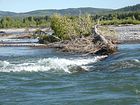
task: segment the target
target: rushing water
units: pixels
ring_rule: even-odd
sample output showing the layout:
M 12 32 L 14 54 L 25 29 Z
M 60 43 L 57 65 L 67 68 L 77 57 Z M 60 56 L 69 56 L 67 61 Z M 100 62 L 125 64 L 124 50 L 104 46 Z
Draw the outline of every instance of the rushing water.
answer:
M 140 44 L 135 44 L 133 45 L 127 44 L 123 45 L 119 45 L 119 50 L 116 54 L 112 55 L 103 60 L 100 59 L 107 56 L 90 56 L 61 53 L 52 49 L 41 49 L 22 47 L 1 47 L 0 50 L 0 105 L 33 105 L 31 104 L 38 105 L 140 105 Z M 78 72 L 79 69 L 85 70 L 89 72 Z

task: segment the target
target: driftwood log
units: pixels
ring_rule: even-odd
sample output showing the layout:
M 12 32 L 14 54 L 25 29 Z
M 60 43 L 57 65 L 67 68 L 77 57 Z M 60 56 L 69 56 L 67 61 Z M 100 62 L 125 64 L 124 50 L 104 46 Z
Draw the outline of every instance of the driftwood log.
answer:
M 96 53 L 95 51 L 95 54 L 106 55 L 108 55 L 113 53 L 117 51 L 117 47 L 116 44 L 112 43 L 112 40 L 111 39 L 109 40 L 104 37 L 106 36 L 100 35 L 102 34 L 98 32 L 98 25 L 95 25 L 93 32 L 93 36 L 92 34 L 93 38 L 94 45 L 95 44 L 99 43 L 99 49 Z
M 107 43 L 108 45 L 108 41 L 109 40 L 105 39 L 105 37 L 101 35 L 98 31 L 98 25 L 95 25 L 94 29 L 93 30 L 93 36 L 95 43 L 100 42 L 106 45 Z

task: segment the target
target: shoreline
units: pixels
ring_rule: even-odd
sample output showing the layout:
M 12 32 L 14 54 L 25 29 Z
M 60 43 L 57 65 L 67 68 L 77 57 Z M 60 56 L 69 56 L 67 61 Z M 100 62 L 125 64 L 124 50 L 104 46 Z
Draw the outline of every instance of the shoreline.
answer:
M 114 44 L 109 40 L 107 39 L 99 33 L 98 32 L 98 25 L 95 25 L 94 29 L 91 31 L 93 31 L 91 35 L 87 37 L 83 36 L 79 37 L 75 37 L 74 39 L 61 41 L 47 44 L 36 44 L 30 43 L 32 44 L 22 43 L 5 43 L 1 42 L 0 46 L 3 47 L 38 47 L 47 48 L 45 47 L 50 48 L 55 48 L 63 52 L 81 53 L 85 54 L 104 55 L 109 55 L 113 53 L 117 50 L 116 44 Z
M 103 31 L 103 35 L 106 37 L 108 37 L 115 40 L 119 43 L 140 43 L 140 24 L 136 25 L 130 25 L 132 24 L 128 25 L 130 24 L 126 25 L 101 25 L 101 27 L 105 27 L 107 29 L 103 30 L 100 31 Z M 6 31 L 4 32 L 8 33 L 6 37 L 6 34 L 5 36 L 1 36 L 0 34 L 0 37 L 1 39 L 8 38 L 6 39 L 21 38 L 31 37 L 31 33 L 33 32 L 37 29 L 42 29 L 40 30 L 44 31 L 50 28 L 28 28 L 28 32 L 27 33 L 27 28 L 10 28 L 8 29 L 0 29 L 0 31 Z M 10 33 L 14 33 L 12 34 L 8 34 Z M 115 31 L 114 32 L 114 33 L 111 32 Z M 110 35 L 106 35 L 109 34 L 110 34 Z M 114 35 L 111 34 L 116 34 Z

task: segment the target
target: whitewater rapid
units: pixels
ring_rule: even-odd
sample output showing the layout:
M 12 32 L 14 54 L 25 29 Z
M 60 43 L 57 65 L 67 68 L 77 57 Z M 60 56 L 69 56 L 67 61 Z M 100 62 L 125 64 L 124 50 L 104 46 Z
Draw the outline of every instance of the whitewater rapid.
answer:
M 59 72 L 63 72 L 70 73 L 78 71 L 79 70 L 71 70 L 73 69 L 77 69 L 78 66 L 79 68 L 84 70 L 87 71 L 89 70 L 89 67 L 86 65 L 90 64 L 95 63 L 101 60 L 102 59 L 106 58 L 108 56 L 104 55 L 106 56 L 97 56 L 90 58 L 73 58 L 69 59 L 63 58 L 46 58 L 38 59 L 30 61 L 31 60 L 20 63 L 13 63 L 9 61 L 0 61 L 0 72 L 20 72 L 25 71 L 30 72 L 47 71 Z

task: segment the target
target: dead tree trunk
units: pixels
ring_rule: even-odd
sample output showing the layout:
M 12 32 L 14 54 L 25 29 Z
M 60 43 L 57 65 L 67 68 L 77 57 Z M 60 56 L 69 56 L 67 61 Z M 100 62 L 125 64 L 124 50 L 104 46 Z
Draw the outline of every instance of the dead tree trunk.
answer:
M 108 45 L 108 40 L 104 38 L 106 37 L 103 36 L 99 33 L 97 27 L 98 29 L 98 25 L 95 25 L 93 32 L 93 37 L 95 41 L 95 44 L 97 42 L 101 42 L 106 45 L 107 43 Z
M 108 40 L 102 35 L 98 32 L 98 25 L 95 25 L 93 32 L 93 41 L 95 44 L 99 43 L 100 45 L 99 44 L 100 48 L 95 54 L 108 55 L 113 53 L 116 52 L 117 48 L 117 46 L 113 44 L 110 40 Z

